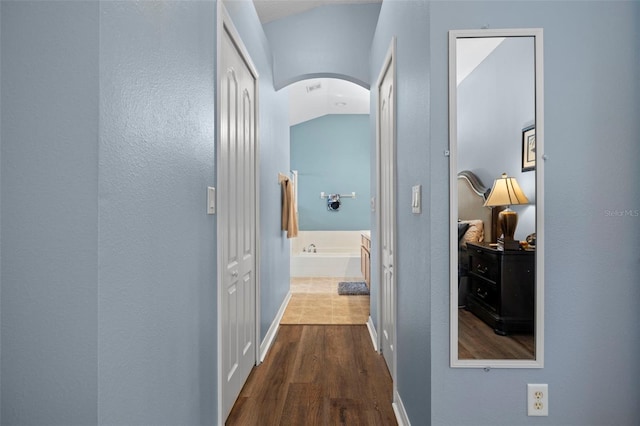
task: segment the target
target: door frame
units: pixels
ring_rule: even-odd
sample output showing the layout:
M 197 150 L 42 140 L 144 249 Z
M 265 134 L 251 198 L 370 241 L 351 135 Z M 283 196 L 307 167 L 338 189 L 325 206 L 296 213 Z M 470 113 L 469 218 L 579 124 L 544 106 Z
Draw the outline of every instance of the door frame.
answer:
M 381 213 L 381 146 L 380 123 L 380 87 L 387 70 L 391 67 L 393 71 L 393 100 L 394 104 L 393 117 L 393 156 L 392 160 L 395 165 L 396 153 L 397 129 L 396 109 L 397 89 L 396 56 L 396 37 L 393 36 L 376 83 L 376 185 L 376 223 L 378 238 L 376 253 L 378 263 L 377 267 L 378 273 L 378 286 L 379 294 L 377 306 L 378 320 L 378 330 L 377 337 L 378 351 L 382 353 L 383 343 L 383 305 L 384 293 L 382 289 L 383 261 L 382 244 L 380 244 L 380 237 L 382 224 Z M 392 378 L 394 401 L 395 402 L 397 391 L 397 310 L 394 306 L 393 313 L 393 340 L 394 350 L 392 354 L 392 363 L 393 367 L 390 373 Z M 395 253 L 397 239 L 396 235 L 397 229 L 394 211 L 392 222 L 392 240 Z M 393 299 L 397 307 L 397 286 L 393 284 Z M 392 189 L 395 195 L 396 190 L 395 186 L 396 182 L 395 176 L 396 168 L 394 165 L 394 176 Z M 397 269 L 394 264 L 393 282 L 397 284 Z
M 259 116 L 259 74 L 239 34 L 222 2 L 218 0 L 216 18 L 216 77 L 215 88 L 216 106 L 215 115 L 216 137 L 215 145 L 216 185 L 219 187 L 222 180 L 220 158 L 221 127 L 220 122 L 221 100 L 221 87 L 222 41 L 225 30 L 229 34 L 247 65 L 256 82 L 255 93 L 255 130 L 254 176 L 255 230 L 254 264 L 255 284 L 255 325 L 254 364 L 258 365 L 260 361 L 260 245 L 260 196 L 259 185 L 260 179 L 259 170 L 260 159 Z M 222 326 L 223 322 L 222 313 L 222 298 L 224 267 L 223 251 L 224 247 L 221 230 L 226 228 L 227 224 L 217 208 L 216 221 L 216 242 L 217 256 L 216 260 L 217 276 L 216 284 L 217 334 L 216 354 L 217 358 L 217 414 L 218 424 L 224 425 L 226 414 L 222 412 L 224 384 L 222 369 Z M 219 206 L 226 202 L 221 191 L 216 191 L 217 195 L 216 205 Z

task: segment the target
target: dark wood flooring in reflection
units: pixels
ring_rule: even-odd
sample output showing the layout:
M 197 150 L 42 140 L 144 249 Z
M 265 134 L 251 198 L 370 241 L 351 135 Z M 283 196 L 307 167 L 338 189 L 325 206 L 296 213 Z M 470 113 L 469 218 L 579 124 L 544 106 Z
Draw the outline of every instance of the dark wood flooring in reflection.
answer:
M 463 309 L 458 309 L 459 316 L 458 347 L 459 359 L 524 359 L 529 360 L 534 359 L 534 335 L 523 335 L 515 334 L 507 336 L 501 336 L 494 333 L 493 329 L 472 313 Z
M 303 425 L 307 426 L 340 425 L 397 425 L 392 406 L 392 382 L 383 357 L 374 351 L 366 325 L 281 325 L 278 335 L 264 362 L 253 369 L 228 418 L 226 425 Z

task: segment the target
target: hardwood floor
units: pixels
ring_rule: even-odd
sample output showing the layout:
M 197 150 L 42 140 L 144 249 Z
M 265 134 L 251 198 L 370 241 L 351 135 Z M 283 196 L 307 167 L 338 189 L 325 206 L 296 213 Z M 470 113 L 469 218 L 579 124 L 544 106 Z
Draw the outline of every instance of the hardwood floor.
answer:
M 367 425 L 397 425 L 392 407 L 392 382 L 383 358 L 374 351 L 367 328 L 363 325 L 282 325 L 275 341 L 263 364 L 254 368 L 230 414 L 226 425 L 248 426 L 253 425 Z
M 459 359 L 534 359 L 534 335 L 517 334 L 506 336 L 501 336 L 494 333 L 493 329 L 477 317 L 472 313 L 463 309 L 458 309 L 459 326 L 458 347 Z

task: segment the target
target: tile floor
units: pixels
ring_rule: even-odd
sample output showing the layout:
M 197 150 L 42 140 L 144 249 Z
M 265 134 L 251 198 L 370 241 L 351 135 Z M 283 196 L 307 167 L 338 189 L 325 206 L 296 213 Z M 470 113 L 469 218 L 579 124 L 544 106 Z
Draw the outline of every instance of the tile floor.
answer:
M 369 316 L 369 296 L 342 296 L 337 293 L 338 281 L 362 281 L 362 277 L 348 277 L 334 278 L 316 277 L 300 278 L 296 277 L 291 279 L 291 290 L 292 296 L 280 324 L 366 324 Z

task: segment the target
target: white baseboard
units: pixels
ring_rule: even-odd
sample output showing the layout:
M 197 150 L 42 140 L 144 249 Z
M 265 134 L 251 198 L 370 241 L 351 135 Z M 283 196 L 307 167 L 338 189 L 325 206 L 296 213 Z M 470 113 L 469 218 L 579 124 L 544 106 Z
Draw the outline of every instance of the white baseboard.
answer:
M 408 417 L 402 402 L 399 394 L 395 390 L 394 395 L 394 401 L 392 405 L 398 424 L 398 426 L 410 426 L 411 424 Z
M 268 330 L 265 337 L 260 346 L 260 363 L 263 362 L 277 334 L 278 329 L 282 318 L 289 302 L 291 298 L 291 292 L 288 292 L 282 304 L 281 305 L 275 318 Z
M 376 330 L 371 317 L 369 315 L 368 319 L 367 324 L 366 323 L 374 348 L 375 351 L 378 352 L 378 339 Z

